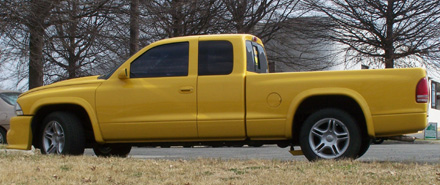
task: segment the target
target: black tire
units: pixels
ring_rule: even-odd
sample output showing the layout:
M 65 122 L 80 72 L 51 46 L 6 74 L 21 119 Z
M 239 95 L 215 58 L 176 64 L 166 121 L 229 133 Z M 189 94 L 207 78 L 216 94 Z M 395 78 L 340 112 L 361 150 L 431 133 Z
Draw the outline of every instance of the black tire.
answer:
M 132 147 L 131 145 L 115 144 L 106 144 L 104 145 L 96 144 L 93 146 L 93 150 L 96 156 L 97 155 L 99 157 L 112 157 L 110 156 L 117 157 L 127 157 L 130 152 Z
M 358 155 L 362 144 L 361 133 L 358 125 L 356 124 L 355 119 L 347 113 L 338 109 L 327 108 L 318 111 L 310 115 L 305 121 L 300 131 L 300 146 L 306 158 L 311 161 L 322 159 L 355 159 Z
M 7 144 L 7 141 L 6 132 L 7 134 L 6 130 L 0 127 L 0 144 Z
M 40 129 L 39 145 L 42 154 L 51 154 L 74 155 L 81 155 L 84 153 L 85 145 L 85 136 L 83 127 L 80 121 L 76 115 L 72 113 L 68 112 L 54 112 L 50 114 L 44 118 L 42 127 Z
M 357 157 L 358 158 L 362 157 L 368 150 L 372 142 L 372 139 L 368 138 L 366 140 L 365 138 L 362 142 L 361 147 L 359 153 Z

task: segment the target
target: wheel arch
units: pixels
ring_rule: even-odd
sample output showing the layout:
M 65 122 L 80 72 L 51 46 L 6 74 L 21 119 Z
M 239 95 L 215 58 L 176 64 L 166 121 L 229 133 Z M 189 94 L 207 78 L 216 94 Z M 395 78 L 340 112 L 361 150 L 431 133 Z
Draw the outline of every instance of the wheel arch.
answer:
M 305 91 L 294 98 L 289 109 L 290 115 L 289 113 L 286 125 L 287 136 L 293 139 L 294 143 L 298 143 L 299 132 L 302 125 L 305 120 L 309 115 L 318 110 L 326 108 L 337 108 L 347 112 L 351 115 L 353 115 L 360 125 L 359 125 L 363 132 L 364 137 L 374 137 L 374 128 L 370 110 L 366 101 L 359 93 L 350 89 L 342 88 L 318 88 Z
M 46 116 L 53 112 L 62 111 L 71 112 L 78 116 L 86 132 L 86 135 L 88 142 L 103 142 L 102 136 L 100 130 L 96 116 L 91 105 L 87 101 L 77 98 L 63 98 L 64 100 L 67 99 L 72 100 L 68 102 L 64 101 L 58 101 L 53 99 L 49 100 L 40 100 L 35 103 L 31 108 L 31 113 L 34 115 L 31 123 L 32 133 L 38 133 L 43 121 Z M 37 147 L 37 140 L 38 134 L 32 134 L 32 143 Z

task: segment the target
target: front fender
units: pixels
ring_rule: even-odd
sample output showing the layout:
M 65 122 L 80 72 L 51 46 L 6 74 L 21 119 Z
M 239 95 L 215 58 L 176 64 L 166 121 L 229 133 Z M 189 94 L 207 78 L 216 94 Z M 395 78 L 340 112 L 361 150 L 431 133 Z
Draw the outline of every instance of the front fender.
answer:
M 101 143 L 105 142 L 104 141 L 101 132 L 96 114 L 92 105 L 87 101 L 81 98 L 75 97 L 53 97 L 49 98 L 45 98 L 39 99 L 31 106 L 30 110 L 31 114 L 35 115 L 39 109 L 43 108 L 45 106 L 49 105 L 70 104 L 77 105 L 83 108 L 87 113 L 90 119 L 91 124 L 96 142 Z

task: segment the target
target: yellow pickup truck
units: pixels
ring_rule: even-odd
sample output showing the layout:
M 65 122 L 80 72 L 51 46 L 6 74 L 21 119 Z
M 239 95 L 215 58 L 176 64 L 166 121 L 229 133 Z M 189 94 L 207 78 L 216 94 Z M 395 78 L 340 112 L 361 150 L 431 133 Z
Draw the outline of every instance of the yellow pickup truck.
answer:
M 259 38 L 246 34 L 228 34 L 180 37 L 162 40 L 145 47 L 109 74 L 68 80 L 33 89 L 22 94 L 17 101 L 16 112 L 18 116 L 12 118 L 7 138 L 9 143 L 8 148 L 29 150 L 33 144 L 45 154 L 82 154 L 85 148 L 92 148 L 97 156 L 127 156 L 133 146 L 232 146 L 274 144 L 283 147 L 301 146 L 301 151 L 309 160 L 324 159 L 355 158 L 362 156 L 368 149 L 372 138 L 393 136 L 416 132 L 425 128 L 427 121 L 427 108 L 429 93 L 425 70 L 420 68 L 372 70 L 311 72 L 268 73 L 268 65 L 263 44 Z

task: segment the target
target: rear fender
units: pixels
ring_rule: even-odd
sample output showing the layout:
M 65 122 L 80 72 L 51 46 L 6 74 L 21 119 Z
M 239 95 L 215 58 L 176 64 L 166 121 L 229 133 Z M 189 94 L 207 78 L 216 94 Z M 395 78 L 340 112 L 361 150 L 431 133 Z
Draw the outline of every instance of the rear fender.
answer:
M 315 96 L 320 96 L 337 95 L 350 97 L 352 99 L 359 105 L 363 112 L 366 123 L 367 132 L 370 137 L 374 137 L 375 135 L 374 131 L 374 127 L 370 110 L 366 101 L 360 94 L 353 90 L 345 88 L 313 88 L 315 89 L 310 89 L 302 92 L 295 97 L 290 104 L 288 112 L 290 113 L 287 118 L 286 127 L 286 136 L 289 138 L 293 138 L 292 130 L 293 126 L 294 116 L 302 102 L 306 100 L 307 98 Z

